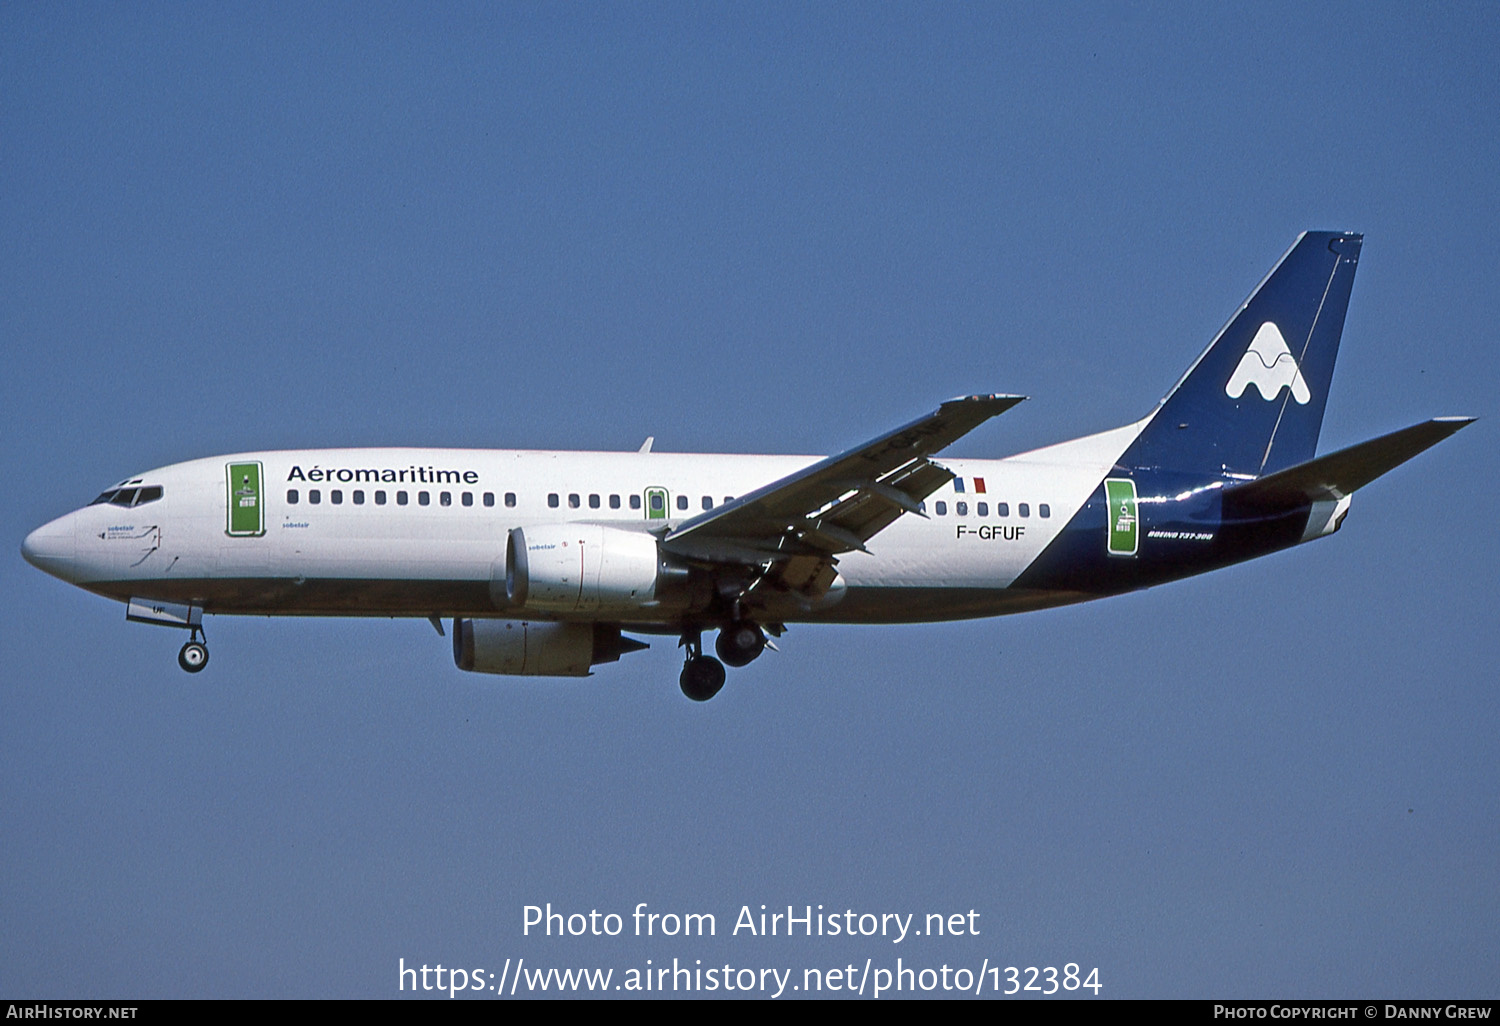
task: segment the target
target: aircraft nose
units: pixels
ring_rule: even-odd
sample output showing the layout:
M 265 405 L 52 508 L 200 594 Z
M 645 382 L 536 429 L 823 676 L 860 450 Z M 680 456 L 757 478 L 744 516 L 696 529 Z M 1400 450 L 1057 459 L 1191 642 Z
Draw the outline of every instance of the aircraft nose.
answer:
M 68 571 L 76 557 L 74 522 L 71 517 L 62 517 L 32 531 L 24 540 L 21 547 L 22 557 L 34 566 L 50 574 L 66 579 Z

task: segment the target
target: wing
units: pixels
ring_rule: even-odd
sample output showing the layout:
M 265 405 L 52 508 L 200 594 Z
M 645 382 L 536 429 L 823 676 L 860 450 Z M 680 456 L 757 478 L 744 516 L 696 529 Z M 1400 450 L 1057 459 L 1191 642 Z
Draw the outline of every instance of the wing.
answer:
M 813 600 L 825 593 L 834 581 L 837 555 L 851 551 L 868 551 L 865 543 L 904 513 L 920 513 L 919 503 L 955 476 L 927 458 L 984 422 L 1024 400 L 1023 396 L 991 395 L 956 398 L 943 403 L 935 412 L 841 454 L 833 456 L 682 523 L 661 540 L 662 549 L 693 561 L 763 567 L 753 586 L 757 589 L 772 585 Z

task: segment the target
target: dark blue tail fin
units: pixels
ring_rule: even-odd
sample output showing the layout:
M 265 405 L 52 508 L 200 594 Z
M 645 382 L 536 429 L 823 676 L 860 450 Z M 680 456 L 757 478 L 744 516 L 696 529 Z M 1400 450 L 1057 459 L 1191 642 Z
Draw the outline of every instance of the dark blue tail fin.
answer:
M 1355 233 L 1306 232 L 1299 238 L 1164 400 L 1153 419 L 1120 461 L 1130 467 L 1257 476 L 1313 459 L 1363 236 Z

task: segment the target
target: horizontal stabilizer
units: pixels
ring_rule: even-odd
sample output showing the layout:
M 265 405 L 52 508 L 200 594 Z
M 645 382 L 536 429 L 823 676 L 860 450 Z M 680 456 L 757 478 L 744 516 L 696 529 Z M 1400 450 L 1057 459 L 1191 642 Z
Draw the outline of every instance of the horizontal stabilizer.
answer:
M 1438 418 L 1325 455 L 1252 481 L 1231 486 L 1224 491 L 1225 500 L 1253 507 L 1272 509 L 1290 508 L 1315 502 L 1341 499 L 1473 422 L 1471 417 Z

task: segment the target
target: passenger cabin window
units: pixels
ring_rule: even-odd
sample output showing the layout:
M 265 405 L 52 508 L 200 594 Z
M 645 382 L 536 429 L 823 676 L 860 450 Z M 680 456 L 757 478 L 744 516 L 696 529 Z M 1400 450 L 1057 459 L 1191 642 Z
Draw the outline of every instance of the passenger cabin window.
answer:
M 321 501 L 321 491 L 317 489 L 310 489 L 308 495 L 308 500 L 310 504 L 319 504 Z
M 515 507 L 517 502 L 516 494 L 512 492 L 506 492 L 504 499 L 505 506 L 509 508 Z
M 947 513 L 947 505 L 945 501 L 935 501 L 935 511 L 938 516 L 945 516 Z
M 617 494 L 611 494 L 609 497 L 609 509 L 617 510 L 621 508 L 620 496 Z
M 714 506 L 710 496 L 706 495 L 702 497 L 701 504 L 703 510 L 708 511 Z
M 452 497 L 450 492 L 446 491 L 442 491 L 439 497 L 441 506 L 451 506 L 452 502 Z
M 342 504 L 343 498 L 343 491 L 336 489 L 330 491 L 330 500 L 332 504 Z
M 997 515 L 1000 517 L 1009 517 L 1009 507 L 1007 502 L 1001 502 L 997 504 Z
M 402 506 L 407 505 L 409 500 L 408 493 L 403 490 L 398 490 L 396 494 L 396 500 L 397 504 Z
M 297 489 L 289 489 L 286 494 L 286 500 L 288 504 L 297 504 L 299 501 L 299 493 Z
M 1051 513 L 1049 504 L 1043 503 L 1038 508 L 1039 516 L 1043 518 L 1050 518 Z
M 465 491 L 461 497 L 462 505 L 466 507 L 471 507 L 473 504 L 473 493 Z
M 559 495 L 556 493 L 549 493 L 547 500 L 547 504 L 549 508 L 557 508 L 559 505 Z
M 980 502 L 976 504 L 976 512 L 978 516 L 983 517 L 988 515 L 988 504 L 984 502 Z
M 581 499 L 579 493 L 570 493 L 568 497 L 568 504 L 570 508 L 576 509 L 581 507 Z
M 636 494 L 632 494 L 629 498 L 629 505 L 632 510 L 639 510 L 641 507 L 641 497 Z
M 677 498 L 677 508 L 681 511 L 686 511 L 689 506 L 689 501 L 686 495 L 679 495 Z
M 374 500 L 376 505 L 385 505 L 387 501 L 387 493 L 383 490 L 377 490 L 374 494 Z
M 958 516 L 968 516 L 968 507 L 967 502 L 960 501 L 955 503 L 955 511 Z
M 418 504 L 422 506 L 426 506 L 430 505 L 430 494 L 427 490 L 418 491 Z
M 355 505 L 362 505 L 365 501 L 365 492 L 362 490 L 354 490 L 352 494 L 352 500 Z
M 1028 503 L 1018 503 L 1018 512 L 1020 517 L 1029 517 L 1030 513 L 1030 508 Z

